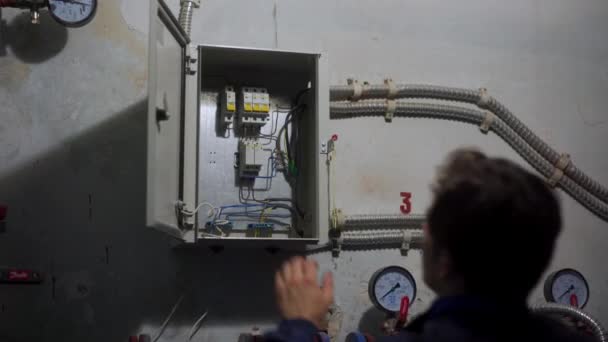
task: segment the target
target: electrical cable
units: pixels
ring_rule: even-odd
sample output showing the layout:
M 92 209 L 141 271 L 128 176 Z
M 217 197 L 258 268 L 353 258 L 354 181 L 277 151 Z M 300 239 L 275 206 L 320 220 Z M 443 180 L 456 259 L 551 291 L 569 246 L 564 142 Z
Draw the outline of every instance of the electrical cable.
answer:
M 182 213 L 188 216 L 193 216 L 197 214 L 200 209 L 204 206 L 209 207 L 210 211 L 208 212 L 207 217 L 213 217 L 216 212 L 216 211 L 220 209 L 216 207 L 211 204 L 212 203 L 206 202 L 202 202 L 196 207 L 194 211 L 182 210 Z M 211 214 L 209 213 L 213 213 L 213 215 Z
M 560 160 L 562 156 L 543 141 L 505 106 L 493 97 L 487 94 L 486 89 L 471 89 L 426 85 L 395 85 L 396 93 L 390 98 L 425 98 L 438 100 L 455 101 L 469 103 L 490 111 L 499 118 L 528 144 L 535 151 L 552 165 L 556 165 Z M 571 161 L 564 170 L 564 174 L 585 190 L 603 202 L 608 204 L 608 188 L 593 179 L 577 168 Z M 360 99 L 387 98 L 391 90 L 387 84 L 382 85 L 366 85 L 363 89 Z M 332 86 L 330 90 L 330 101 L 341 101 L 348 100 L 354 93 L 354 85 Z
M 486 113 L 473 109 L 455 106 L 420 103 L 412 103 L 401 101 L 396 101 L 395 117 L 412 117 L 446 119 L 471 123 L 478 125 L 484 121 Z M 488 127 L 506 142 L 535 169 L 545 177 L 550 177 L 555 169 L 554 165 L 545 159 L 529 146 L 523 138 L 501 120 L 494 120 Z M 387 108 L 387 100 L 369 100 L 364 102 L 351 103 L 345 102 L 331 103 L 330 110 L 333 118 L 347 118 L 367 116 L 384 116 Z M 566 176 L 561 178 L 557 183 L 561 188 L 581 204 L 603 220 L 608 222 L 608 205 L 597 199 L 578 184 Z
M 177 301 L 172 308 L 169 314 L 164 321 L 159 329 L 159 330 L 153 341 L 154 342 L 158 341 L 159 339 L 162 335 L 166 328 L 168 324 L 171 320 L 177 309 L 180 305 L 184 297 L 184 294 L 181 294 Z
M 208 313 L 208 311 L 205 311 L 201 316 L 193 325 L 188 334 L 188 341 L 190 341 L 198 331 L 202 322 L 206 317 Z

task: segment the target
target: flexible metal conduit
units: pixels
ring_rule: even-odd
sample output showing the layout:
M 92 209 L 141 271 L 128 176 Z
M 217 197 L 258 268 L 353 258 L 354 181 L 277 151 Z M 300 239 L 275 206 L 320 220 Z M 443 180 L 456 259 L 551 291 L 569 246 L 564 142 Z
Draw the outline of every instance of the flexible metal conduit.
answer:
M 455 106 L 419 103 L 411 103 L 403 101 L 396 101 L 395 117 L 420 117 L 452 120 L 472 123 L 478 125 L 485 119 L 485 113 L 479 110 Z M 545 177 L 550 177 L 555 167 L 529 147 L 527 143 L 507 125 L 499 120 L 494 120 L 490 126 L 493 131 L 506 142 L 532 166 Z M 369 100 L 360 102 L 331 102 L 330 109 L 332 118 L 348 118 L 368 116 L 384 116 L 387 110 L 387 100 Z M 602 219 L 608 222 L 608 205 L 591 196 L 587 191 L 567 177 L 562 177 L 557 184 L 580 203 Z
M 354 215 L 346 216 L 342 225 L 337 227 L 343 231 L 354 230 L 377 229 L 389 229 L 420 228 L 425 221 L 425 217 L 422 215 L 410 215 L 406 216 L 402 215 L 393 215 L 395 214 L 387 215 L 378 214 L 376 215 Z
M 187 34 L 189 38 L 191 34 L 192 22 L 192 18 L 195 5 L 194 0 L 181 0 L 180 5 L 179 19 L 178 20 L 180 25 L 184 30 Z
M 396 85 L 392 98 L 424 98 L 464 102 L 474 104 L 481 108 L 491 111 L 502 120 L 538 153 L 552 165 L 556 165 L 562 156 L 544 142 L 526 126 L 502 104 L 483 90 L 425 85 Z M 586 190 L 604 202 L 608 204 L 608 189 L 592 179 L 570 162 L 564 171 L 565 175 L 569 177 Z M 387 98 L 390 90 L 388 85 L 363 85 L 360 99 Z M 331 86 L 330 91 L 330 97 L 331 101 L 351 100 L 355 89 L 353 85 L 344 86 Z
M 600 323 L 590 315 L 579 309 L 574 307 L 552 303 L 547 303 L 532 308 L 532 312 L 545 315 L 564 315 L 584 322 L 588 325 L 599 342 L 607 342 L 608 335 Z
M 349 231 L 343 232 L 340 238 L 340 241 L 343 246 L 356 247 L 363 247 L 380 248 L 393 247 L 402 244 L 404 240 L 409 238 L 414 243 L 422 242 L 423 234 L 422 230 L 376 230 L 374 231 Z

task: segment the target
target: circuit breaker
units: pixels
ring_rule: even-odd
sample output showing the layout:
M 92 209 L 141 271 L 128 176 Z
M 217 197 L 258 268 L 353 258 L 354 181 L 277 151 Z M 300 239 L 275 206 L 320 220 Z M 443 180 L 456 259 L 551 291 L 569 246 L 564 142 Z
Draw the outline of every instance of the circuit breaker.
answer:
M 258 128 L 264 126 L 270 119 L 270 97 L 267 90 L 265 88 L 243 87 L 240 94 L 241 104 L 242 111 L 239 116 L 239 124 L 243 127 L 249 127 Z
M 329 95 L 326 60 L 323 55 L 312 52 L 283 51 L 207 45 L 193 46 L 164 2 L 157 0 L 151 2 L 151 15 L 148 106 L 147 183 L 146 209 L 148 226 L 163 231 L 189 244 L 204 244 L 213 245 L 240 244 L 264 248 L 312 244 L 326 241 L 330 224 L 326 191 L 328 182 L 325 145 L 331 134 L 329 130 Z M 192 62 L 188 71 L 183 64 L 186 59 Z
M 234 86 L 227 85 L 224 89 L 221 95 L 221 102 L 220 116 L 219 120 L 221 126 L 224 128 L 232 124 L 237 111 L 236 106 L 236 94 Z

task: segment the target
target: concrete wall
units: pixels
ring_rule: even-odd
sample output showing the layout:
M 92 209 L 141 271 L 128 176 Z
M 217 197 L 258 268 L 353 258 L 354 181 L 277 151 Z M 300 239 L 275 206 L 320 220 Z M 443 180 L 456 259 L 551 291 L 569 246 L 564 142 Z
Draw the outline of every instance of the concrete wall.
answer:
M 9 9 L 2 10 L 0 38 L 0 202 L 10 205 L 8 230 L 0 236 L 0 264 L 42 270 L 47 279 L 39 286 L 0 286 L 0 341 L 119 341 L 139 332 L 154 333 L 180 295 L 184 299 L 164 336 L 166 341 L 184 339 L 191 325 L 206 308 L 210 313 L 195 341 L 229 341 L 255 325 L 266 327 L 276 319 L 272 291 L 272 273 L 286 256 L 259 251 L 227 250 L 218 255 L 208 250 L 174 250 L 172 239 L 144 228 L 145 103 L 147 75 L 147 1 L 102 0 L 96 20 L 84 28 L 66 30 L 44 15 L 41 28 L 27 25 L 28 14 Z M 428 83 L 487 88 L 553 147 L 572 154 L 577 165 L 604 184 L 608 184 L 608 161 L 605 148 L 608 142 L 608 43 L 608 3 L 602 0 L 424 1 L 283 0 L 239 1 L 203 0 L 204 8 L 195 14 L 194 42 L 303 50 L 319 50 L 329 55 L 332 84 L 342 83 L 349 76 L 377 83 L 387 76 L 405 83 Z M 400 190 L 414 193 L 414 211 L 422 213 L 429 202 L 429 176 L 447 151 L 458 145 L 478 145 L 488 152 L 522 160 L 494 135 L 482 136 L 475 127 L 455 123 L 406 119 L 387 125 L 380 118 L 334 122 L 332 128 L 339 136 L 337 204 L 351 213 L 398 212 Z M 315 256 L 324 268 L 337 273 L 337 303 L 343 311 L 342 333 L 368 325 L 379 317 L 367 299 L 366 283 L 376 268 L 397 263 L 408 267 L 419 281 L 419 298 L 413 310 L 420 313 L 434 297 L 421 281 L 420 252 L 414 251 L 404 258 L 396 251 L 345 252 L 337 260 L 324 253 Z M 587 275 L 592 295 L 587 310 L 608 325 L 608 309 L 600 304 L 608 300 L 608 275 L 605 271 L 607 225 L 563 195 L 565 226 L 551 270 L 572 266 Z M 502 233 L 516 245 L 526 233 L 515 230 Z M 358 155 L 365 153 L 372 162 L 361 166 Z M 530 302 L 542 302 L 542 293 L 536 289 Z M 516 277 L 516 264 L 505 276 Z M 168 3 L 177 10 L 178 0 Z

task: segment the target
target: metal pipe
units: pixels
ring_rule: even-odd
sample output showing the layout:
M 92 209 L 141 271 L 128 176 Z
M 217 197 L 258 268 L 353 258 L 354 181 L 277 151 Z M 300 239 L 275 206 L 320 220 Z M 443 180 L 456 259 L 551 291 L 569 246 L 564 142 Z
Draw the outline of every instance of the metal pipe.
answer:
M 575 307 L 553 303 L 547 303 L 532 308 L 532 312 L 544 315 L 561 315 L 573 318 L 577 320 L 582 321 L 589 327 L 590 327 L 593 334 L 599 342 L 607 342 L 608 334 L 606 331 L 598 321 L 590 315 L 583 311 Z
M 423 238 L 423 234 L 422 230 L 377 230 L 373 231 L 344 231 L 339 239 L 339 243 L 346 247 L 358 247 L 381 248 L 398 248 L 404 244 L 402 243 L 420 243 Z
M 484 121 L 486 113 L 475 109 L 455 106 L 421 103 L 413 103 L 397 100 L 394 117 L 415 117 L 443 119 L 466 122 L 478 125 Z M 526 141 L 504 122 L 500 120 L 494 120 L 488 127 L 505 141 L 532 166 L 547 179 L 551 176 L 555 167 L 550 162 L 543 158 L 534 150 L 530 148 Z M 369 100 L 357 102 L 331 102 L 330 107 L 331 118 L 349 118 L 369 116 L 384 116 L 388 108 L 387 100 Z M 608 205 L 596 198 L 569 177 L 565 176 L 561 178 L 557 184 L 581 204 L 602 219 L 608 222 Z
M 180 0 L 180 7 L 179 18 L 178 20 L 180 25 L 190 38 L 191 35 L 192 20 L 194 8 L 198 8 L 200 5 L 200 0 Z
M 372 215 L 355 215 L 345 216 L 344 220 L 338 228 L 343 231 L 354 230 L 377 229 L 393 229 L 416 228 L 420 229 L 422 225 L 425 221 L 425 217 L 422 215 L 407 215 L 409 216 L 391 214 L 387 215 L 381 214 L 376 214 Z
M 360 99 L 374 99 L 391 97 L 396 98 L 425 98 L 469 103 L 490 111 L 500 118 L 504 122 L 539 154 L 552 165 L 556 165 L 562 156 L 543 141 L 522 122 L 506 107 L 493 97 L 488 95 L 485 89 L 471 89 L 426 85 L 394 85 L 394 94 L 390 94 L 389 84 L 381 85 L 362 85 Z M 565 174 L 591 194 L 605 203 L 608 203 L 608 189 L 587 175 L 570 162 L 564 171 Z M 349 100 L 355 93 L 355 84 L 341 86 L 331 86 L 330 91 L 330 101 L 340 101 Z

